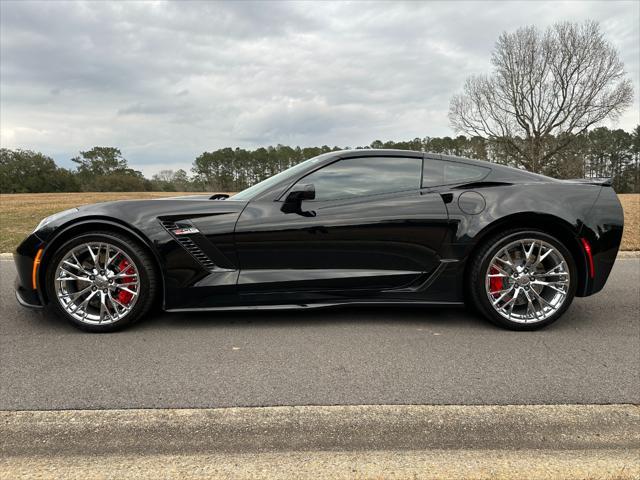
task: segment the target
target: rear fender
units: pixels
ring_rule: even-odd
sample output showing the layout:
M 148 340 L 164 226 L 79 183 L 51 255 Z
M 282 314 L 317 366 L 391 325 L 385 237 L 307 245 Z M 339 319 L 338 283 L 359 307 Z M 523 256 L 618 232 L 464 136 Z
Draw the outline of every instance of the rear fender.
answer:
M 587 260 L 579 239 L 602 187 L 598 185 L 557 182 L 490 186 L 473 190 L 480 206 L 485 205 L 470 214 L 469 205 L 464 205 L 460 200 L 460 195 L 465 194 L 465 198 L 470 198 L 466 190 L 444 190 L 440 193 L 452 193 L 452 199 L 447 205 L 449 216 L 449 230 L 441 253 L 444 258 L 459 259 L 460 274 L 464 274 L 468 260 L 487 237 L 501 231 L 518 227 L 530 227 L 547 231 L 560 239 L 572 253 L 579 269 L 580 281 L 577 295 L 588 295 L 590 286 L 587 276 L 588 271 Z

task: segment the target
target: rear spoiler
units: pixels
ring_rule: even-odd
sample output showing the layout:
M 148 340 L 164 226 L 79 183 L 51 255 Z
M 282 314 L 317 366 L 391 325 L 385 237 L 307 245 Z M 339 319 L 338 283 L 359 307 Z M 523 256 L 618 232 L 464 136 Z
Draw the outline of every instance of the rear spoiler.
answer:
M 575 183 L 595 185 L 611 187 L 613 184 L 613 177 L 606 178 L 602 177 L 598 178 L 585 178 L 569 179 L 564 182 L 571 183 Z

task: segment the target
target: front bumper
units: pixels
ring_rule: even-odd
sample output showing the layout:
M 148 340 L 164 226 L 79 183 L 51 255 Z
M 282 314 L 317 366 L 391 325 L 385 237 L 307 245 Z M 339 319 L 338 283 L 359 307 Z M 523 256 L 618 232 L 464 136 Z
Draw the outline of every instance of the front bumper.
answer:
M 23 306 L 33 308 L 41 308 L 44 304 L 43 297 L 40 291 L 42 283 L 40 277 L 40 272 L 35 271 L 36 289 L 33 284 L 34 274 L 34 262 L 39 248 L 43 247 L 43 243 L 36 235 L 32 234 L 23 241 L 18 247 L 13 256 L 17 274 L 14 285 L 17 301 Z
M 21 306 L 29 308 L 42 309 L 43 307 L 39 296 L 36 290 L 29 289 L 25 289 L 19 282 L 19 278 L 16 276 L 15 287 L 15 295 L 18 302 Z

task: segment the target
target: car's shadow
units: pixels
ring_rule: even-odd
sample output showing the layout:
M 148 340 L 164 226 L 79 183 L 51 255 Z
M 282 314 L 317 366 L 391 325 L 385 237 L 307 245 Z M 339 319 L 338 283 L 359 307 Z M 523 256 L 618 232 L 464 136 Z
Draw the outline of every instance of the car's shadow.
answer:
M 268 328 L 294 326 L 298 328 L 337 325 L 356 325 L 364 327 L 368 325 L 381 325 L 423 327 L 432 329 L 445 328 L 453 326 L 479 330 L 492 330 L 496 328 L 479 315 L 461 307 L 444 307 L 382 306 L 345 306 L 298 310 L 285 309 L 281 310 L 248 310 L 170 313 L 159 310 L 150 313 L 146 318 L 124 330 L 125 331 L 181 330 L 230 328 Z M 53 330 L 58 333 L 80 332 L 70 323 L 48 309 L 36 311 L 29 310 L 23 311 L 29 320 L 30 327 L 36 331 Z
M 363 326 L 376 324 L 381 325 L 439 328 L 455 325 L 473 329 L 491 329 L 495 328 L 478 315 L 463 308 L 392 306 L 340 306 L 315 309 L 293 310 L 265 310 L 192 312 L 184 313 L 161 313 L 134 326 L 135 330 L 144 330 L 160 328 L 181 330 L 186 329 L 212 329 L 222 327 L 251 328 L 294 327 L 298 328 L 349 324 Z
M 149 314 L 146 318 L 122 331 L 148 332 L 157 330 L 172 331 L 227 329 L 231 327 L 236 329 L 251 328 L 269 329 L 282 327 L 311 328 L 334 326 L 356 326 L 363 328 L 382 325 L 433 330 L 471 330 L 479 332 L 501 332 L 519 334 L 495 326 L 478 313 L 463 307 L 381 305 L 377 306 L 354 306 L 321 307 L 317 309 L 247 310 L 169 313 L 157 309 Z M 48 309 L 36 311 L 21 309 L 21 324 L 28 317 L 29 329 L 37 333 L 47 332 L 62 333 L 82 332 L 70 323 Z M 588 328 L 592 322 L 586 314 L 588 307 L 577 301 L 559 321 L 540 330 L 544 332 L 581 328 Z

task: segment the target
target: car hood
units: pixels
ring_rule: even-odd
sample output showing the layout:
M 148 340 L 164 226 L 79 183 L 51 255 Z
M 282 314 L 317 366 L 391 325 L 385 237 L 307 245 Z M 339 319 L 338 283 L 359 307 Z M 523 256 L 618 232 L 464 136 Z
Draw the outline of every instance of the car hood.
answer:
M 213 212 L 236 211 L 241 210 L 246 205 L 247 201 L 219 200 L 211 200 L 209 195 L 188 195 L 190 196 L 168 197 L 150 199 L 130 200 L 120 200 L 91 204 L 82 206 L 77 210 L 86 214 L 106 214 L 118 217 L 125 217 L 130 216 L 132 212 L 146 212 L 150 215 L 161 216 L 180 214 L 181 212 L 190 213 L 196 211 L 200 211 L 203 213 Z
M 217 200 L 210 200 L 208 195 L 195 195 L 169 198 L 131 200 L 121 200 L 85 205 L 69 211 L 45 224 L 35 232 L 40 239 L 45 241 L 58 230 L 75 223 L 96 220 L 112 222 L 131 227 L 136 230 L 141 231 L 155 230 L 159 224 L 159 220 L 176 220 L 186 218 L 193 218 L 224 215 L 239 215 L 246 205 L 247 201 Z

